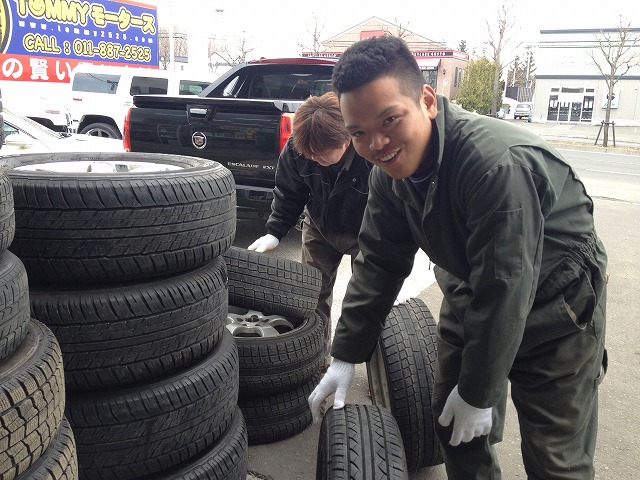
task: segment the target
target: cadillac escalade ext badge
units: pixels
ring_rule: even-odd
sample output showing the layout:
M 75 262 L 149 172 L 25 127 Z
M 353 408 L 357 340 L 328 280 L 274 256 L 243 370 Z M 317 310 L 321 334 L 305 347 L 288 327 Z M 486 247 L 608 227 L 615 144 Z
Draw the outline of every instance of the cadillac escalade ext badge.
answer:
M 195 148 L 200 149 L 204 149 L 206 145 L 207 141 L 206 135 L 201 132 L 194 132 L 192 136 L 192 143 Z

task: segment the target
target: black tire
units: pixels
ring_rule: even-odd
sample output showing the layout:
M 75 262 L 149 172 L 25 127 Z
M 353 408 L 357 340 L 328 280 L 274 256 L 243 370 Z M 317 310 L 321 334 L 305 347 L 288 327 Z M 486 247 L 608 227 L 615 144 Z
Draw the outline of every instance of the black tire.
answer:
M 66 413 L 73 430 L 77 446 L 80 480 L 125 480 L 148 476 L 153 479 L 158 473 L 175 467 L 201 454 L 213 446 L 229 427 L 237 403 L 238 381 L 237 351 L 232 335 L 225 331 L 223 337 L 204 360 L 188 369 L 152 383 L 138 385 L 126 388 L 83 393 L 73 392 L 68 395 Z
M 10 357 L 22 342 L 27 334 L 30 319 L 29 302 L 29 289 L 26 271 L 21 261 L 9 251 L 0 254 L 0 362 Z
M 219 255 L 230 246 L 235 235 L 236 208 L 234 180 L 229 170 L 215 162 L 188 156 L 152 154 L 83 153 L 50 153 L 7 156 L 15 201 L 16 233 L 11 249 L 25 263 L 31 284 L 80 284 L 133 280 L 165 276 L 198 267 Z M 81 166 L 83 161 L 113 165 L 115 169 L 129 168 L 133 171 L 107 173 L 67 173 L 49 170 L 61 162 L 72 162 Z M 135 171 L 134 165 L 175 169 L 164 171 Z M 29 170 L 15 168 L 28 165 Z
M 267 316 L 261 312 L 243 309 L 233 306 L 229 306 L 228 322 L 227 327 L 235 337 L 239 358 L 240 383 L 239 396 L 277 393 L 297 387 L 312 379 L 319 372 L 323 343 L 323 323 L 321 318 L 315 313 L 305 320 L 289 319 L 277 315 Z
M 290 390 L 269 395 L 245 396 L 239 396 L 238 405 L 242 410 L 247 426 L 249 445 L 265 444 L 289 438 L 304 430 L 312 424 L 312 417 L 307 398 L 319 382 L 319 373 L 316 373 L 313 379 L 298 387 Z
M 67 390 L 101 389 L 141 382 L 169 375 L 192 365 L 208 354 L 223 334 L 227 317 L 226 267 L 222 258 L 218 257 L 198 269 L 151 282 L 104 286 L 93 289 L 45 289 L 32 287 L 30 293 L 32 315 L 50 327 L 58 339 L 63 353 Z
M 213 447 L 200 456 L 189 461 L 187 465 L 182 465 L 171 471 L 160 472 L 158 476 L 154 476 L 154 480 L 246 480 L 248 465 L 248 443 L 246 425 L 241 410 L 236 408 L 229 428 Z
M 117 127 L 106 123 L 94 123 L 86 126 L 81 129 L 80 134 L 87 134 L 85 135 L 107 138 L 121 139 L 122 137 Z
M 229 278 L 229 305 L 260 311 L 268 315 L 281 315 L 287 317 L 302 319 L 307 318 L 316 310 L 321 284 L 321 274 L 316 268 L 291 260 L 232 246 L 223 254 L 227 267 Z
M 321 427 L 318 448 L 316 474 L 316 480 L 408 480 L 409 476 L 401 436 L 395 419 L 387 409 L 372 405 L 348 405 L 339 410 L 330 408 L 324 416 Z
M 63 417 L 57 435 L 52 443 L 43 454 L 29 469 L 15 480 L 78 480 L 78 469 L 75 443 L 73 433 L 66 417 Z
M 409 471 L 442 463 L 439 441 L 436 434 L 431 408 L 437 357 L 436 332 L 436 323 L 429 309 L 420 299 L 415 298 L 392 308 L 371 360 L 367 364 L 368 381 L 373 404 L 387 408 L 394 415 L 403 439 Z
M 54 441 L 63 417 L 65 405 L 64 375 L 61 351 L 53 334 L 45 325 L 33 319 L 29 323 L 28 334 L 13 354 L 0 364 L 0 478 L 14 478 L 26 472 L 43 454 Z
M 14 201 L 11 183 L 5 172 L 4 168 L 0 167 L 0 253 L 5 251 L 13 241 L 15 230 Z

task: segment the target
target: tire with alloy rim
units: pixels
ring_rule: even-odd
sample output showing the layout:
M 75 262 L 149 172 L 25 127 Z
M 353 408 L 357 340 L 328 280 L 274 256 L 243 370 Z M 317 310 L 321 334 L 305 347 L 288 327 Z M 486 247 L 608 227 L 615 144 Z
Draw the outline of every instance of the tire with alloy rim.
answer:
M 349 404 L 338 410 L 329 408 L 322 421 L 318 446 L 316 480 L 408 480 L 409 476 L 401 436 L 395 419 L 387 409 L 378 406 Z
M 235 184 L 230 171 L 216 162 L 188 156 L 136 153 L 49 153 L 9 156 L 5 158 L 12 183 L 15 206 L 16 234 L 10 249 L 25 263 L 31 284 L 65 283 L 69 284 L 104 283 L 166 276 L 195 268 L 223 253 L 231 244 L 235 235 L 236 215 Z
M 12 355 L 22 342 L 27 334 L 30 319 L 29 296 L 29 289 L 26 271 L 20 259 L 7 250 L 0 254 L 0 362 Z
M 31 318 L 27 335 L 12 355 L 0 363 L 0 478 L 14 478 L 23 474 L 34 465 L 54 441 L 61 424 L 65 407 L 65 393 L 63 363 L 61 352 L 55 336 L 46 326 Z
M 96 123 L 85 126 L 79 133 L 84 134 L 91 136 L 95 136 L 99 137 L 108 138 L 121 139 L 122 137 L 120 133 L 116 127 L 106 123 Z
M 101 389 L 146 381 L 166 376 L 195 363 L 208 354 L 223 334 L 227 315 L 226 267 L 220 256 L 203 266 L 191 271 L 154 281 L 104 285 L 90 289 L 32 287 L 30 293 L 32 315 L 50 327 L 60 343 L 64 360 L 66 385 L 69 390 Z
M 310 380 L 319 372 L 323 341 L 323 323 L 321 318 L 315 313 L 305 320 L 291 319 L 278 315 L 265 315 L 261 312 L 229 306 L 227 327 L 236 340 L 239 358 L 240 383 L 239 392 L 240 396 L 249 395 L 270 394 L 288 390 L 299 386 Z
M 76 441 L 80 476 L 81 480 L 125 480 L 139 478 L 155 478 L 160 472 L 174 468 L 202 454 L 214 445 L 228 429 L 237 405 L 238 379 L 237 351 L 232 335 L 225 330 L 222 338 L 207 357 L 191 367 L 170 376 L 128 387 L 88 392 L 69 392 L 66 414 L 72 427 Z
M 281 315 L 287 317 L 302 319 L 308 318 L 316 309 L 321 285 L 321 276 L 320 271 L 313 267 L 291 260 L 264 253 L 260 253 L 233 246 L 223 253 L 227 267 L 229 279 L 229 304 L 239 307 L 262 312 L 267 315 Z
M 436 332 L 436 323 L 427 306 L 420 299 L 414 298 L 407 302 L 393 307 L 386 320 L 385 325 L 371 360 L 367 364 L 368 381 L 373 404 L 388 408 L 396 419 L 405 447 L 407 464 L 410 471 L 442 463 L 439 441 L 436 434 L 431 408 L 437 357 Z

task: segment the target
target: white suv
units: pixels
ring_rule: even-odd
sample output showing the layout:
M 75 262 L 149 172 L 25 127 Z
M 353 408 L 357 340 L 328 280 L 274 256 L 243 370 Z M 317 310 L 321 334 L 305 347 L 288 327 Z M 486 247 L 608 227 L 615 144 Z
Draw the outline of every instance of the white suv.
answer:
M 211 81 L 191 79 L 183 72 L 175 72 L 163 70 L 133 67 L 121 67 L 81 64 L 74 69 L 70 83 L 70 96 L 68 104 L 71 112 L 71 122 L 70 131 L 91 135 L 115 138 L 122 138 L 124 119 L 128 108 L 132 106 L 133 95 L 142 94 L 185 95 L 196 95 L 210 84 Z

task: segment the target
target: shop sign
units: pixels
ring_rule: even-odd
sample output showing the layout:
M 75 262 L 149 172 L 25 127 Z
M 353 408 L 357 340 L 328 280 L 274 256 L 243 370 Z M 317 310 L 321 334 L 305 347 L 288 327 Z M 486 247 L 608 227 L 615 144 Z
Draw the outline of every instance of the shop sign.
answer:
M 66 0 L 0 0 L 0 80 L 47 82 L 69 82 L 71 70 L 79 63 L 89 63 L 125 66 L 158 67 L 158 39 L 156 7 L 132 1 L 120 0 L 98 0 L 88 1 Z

